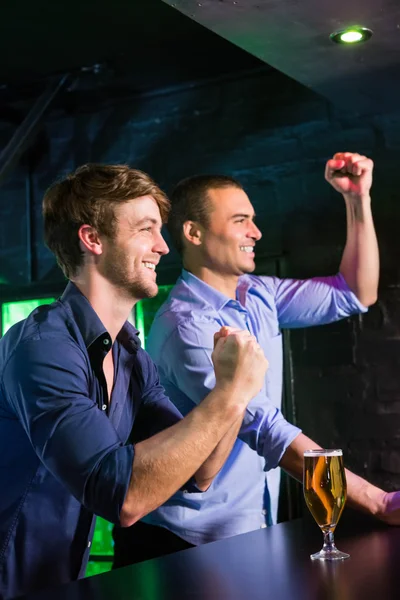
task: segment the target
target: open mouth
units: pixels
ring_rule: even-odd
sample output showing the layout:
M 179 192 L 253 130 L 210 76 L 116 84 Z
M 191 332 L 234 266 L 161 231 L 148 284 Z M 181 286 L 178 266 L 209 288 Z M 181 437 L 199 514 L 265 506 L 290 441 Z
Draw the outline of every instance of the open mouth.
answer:
M 247 253 L 254 253 L 254 246 L 240 246 L 240 251 Z
M 156 266 L 154 263 L 147 262 L 143 262 L 144 266 L 149 269 L 153 271 L 154 272 L 155 272 Z

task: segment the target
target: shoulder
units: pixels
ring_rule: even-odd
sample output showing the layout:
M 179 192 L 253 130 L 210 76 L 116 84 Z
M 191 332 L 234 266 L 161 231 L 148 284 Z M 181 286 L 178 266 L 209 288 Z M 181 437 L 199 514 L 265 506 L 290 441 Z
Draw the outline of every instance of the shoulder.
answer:
M 188 285 L 184 287 L 184 281 L 180 284 L 174 287 L 167 300 L 160 308 L 157 312 L 152 323 L 146 343 L 146 347 L 152 356 L 156 359 L 165 348 L 171 344 L 175 344 L 181 337 L 180 332 L 190 335 L 190 333 L 196 331 L 200 333 L 204 328 L 207 330 L 211 327 L 217 330 L 224 324 L 217 311 L 208 303 L 193 292 Z
M 198 294 L 188 285 L 182 281 L 173 288 L 168 298 L 156 313 L 155 320 L 160 319 L 171 320 L 175 322 L 182 322 L 191 316 L 199 318 L 204 314 L 211 315 L 215 313 L 214 309 L 206 299 Z
M 282 280 L 280 278 L 272 276 L 246 275 L 240 278 L 239 285 L 245 289 L 248 296 L 256 299 L 271 309 L 274 309 L 276 301 L 277 291 Z
M 0 370 L 3 377 L 7 376 L 20 381 L 35 377 L 36 373 L 44 373 L 48 368 L 49 372 L 56 370 L 60 374 L 67 371 L 76 371 L 87 366 L 87 354 L 85 346 L 79 338 L 79 332 L 69 321 L 64 309 L 57 302 L 35 310 L 24 320 L 14 325 L 3 337 L 0 341 Z

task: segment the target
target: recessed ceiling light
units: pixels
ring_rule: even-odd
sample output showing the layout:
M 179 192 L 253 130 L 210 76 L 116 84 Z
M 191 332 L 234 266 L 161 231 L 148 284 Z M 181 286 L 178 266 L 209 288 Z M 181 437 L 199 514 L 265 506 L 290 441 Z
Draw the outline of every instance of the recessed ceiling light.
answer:
M 334 32 L 330 36 L 330 38 L 333 42 L 341 44 L 357 44 L 369 40 L 373 33 L 370 29 L 363 27 L 358 26 L 354 26 Z

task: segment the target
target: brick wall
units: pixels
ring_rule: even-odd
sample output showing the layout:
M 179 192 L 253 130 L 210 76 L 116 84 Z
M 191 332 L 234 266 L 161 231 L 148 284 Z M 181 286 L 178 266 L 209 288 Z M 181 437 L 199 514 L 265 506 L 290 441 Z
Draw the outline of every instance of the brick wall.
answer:
M 52 180 L 86 161 L 126 162 L 149 172 L 168 191 L 174 182 L 193 173 L 220 172 L 234 175 L 243 182 L 255 206 L 263 236 L 258 248 L 258 270 L 262 271 L 270 256 L 280 256 L 287 275 L 301 277 L 335 272 L 339 264 L 345 233 L 343 200 L 323 180 L 324 162 L 336 151 L 347 150 L 365 153 L 375 160 L 374 208 L 382 259 L 382 274 L 379 301 L 365 316 L 322 328 L 290 332 L 290 346 L 294 377 L 294 395 L 298 422 L 308 434 L 325 446 L 344 446 L 348 466 L 389 488 L 400 487 L 400 386 L 398 382 L 400 325 L 398 238 L 397 225 L 400 210 L 397 191 L 400 151 L 400 113 L 371 115 L 367 118 L 334 109 L 307 89 L 278 73 L 261 71 L 174 91 L 169 90 L 72 116 L 52 115 L 45 124 L 46 141 L 33 151 L 31 232 L 26 207 L 26 167 L 21 166 L 0 190 L 0 276 L 13 286 L 31 283 L 32 276 L 40 282 L 62 281 L 52 257 L 42 244 L 40 202 L 44 189 Z M 179 264 L 176 254 L 172 252 L 164 260 L 160 279 L 168 280 Z M 11 131 L 5 128 L 0 133 L 2 142 Z

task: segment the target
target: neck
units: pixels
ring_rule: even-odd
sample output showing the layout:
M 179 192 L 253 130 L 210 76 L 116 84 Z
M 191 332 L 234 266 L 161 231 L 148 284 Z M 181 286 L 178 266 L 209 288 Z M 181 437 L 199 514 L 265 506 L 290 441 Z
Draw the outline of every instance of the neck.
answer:
M 73 282 L 90 303 L 110 335 L 113 343 L 128 318 L 137 300 L 127 296 L 125 293 L 97 274 L 97 276 L 89 276 L 81 274 L 72 280 Z
M 236 299 L 236 291 L 239 279 L 239 276 L 235 275 L 229 275 L 222 273 L 217 273 L 212 271 L 206 267 L 202 266 L 195 267 L 189 266 L 185 266 L 186 269 L 194 275 L 212 287 L 226 296 L 232 299 Z

